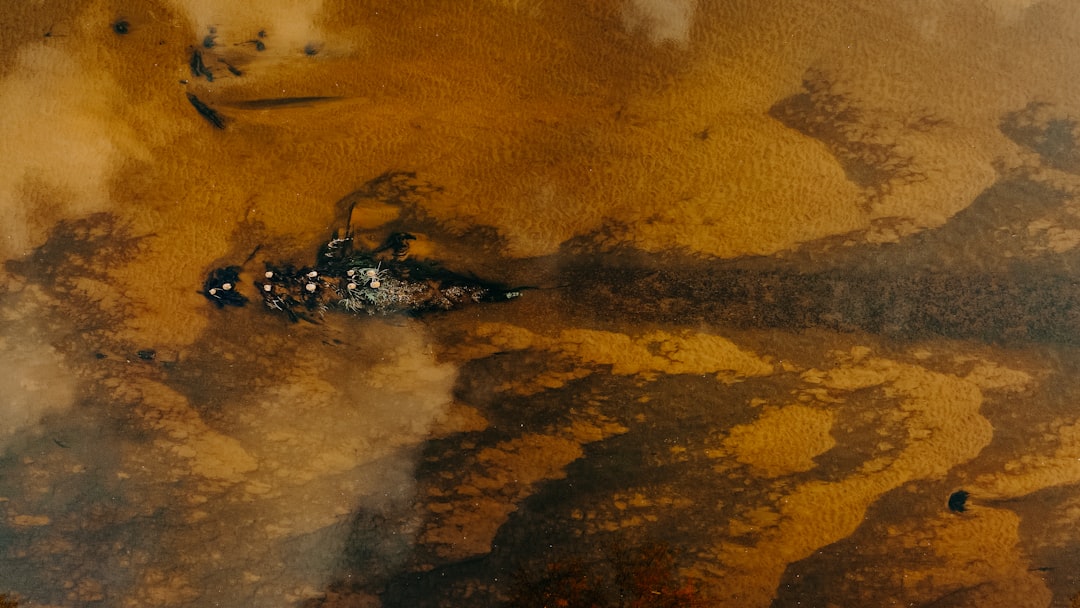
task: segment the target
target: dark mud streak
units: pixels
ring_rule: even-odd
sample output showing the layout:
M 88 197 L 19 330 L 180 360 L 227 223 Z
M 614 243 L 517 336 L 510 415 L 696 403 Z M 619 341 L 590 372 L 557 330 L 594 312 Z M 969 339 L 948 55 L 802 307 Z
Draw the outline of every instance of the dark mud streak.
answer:
M 207 67 L 200 52 L 196 49 L 192 51 L 192 52 L 189 62 L 190 71 L 193 78 L 205 77 L 209 82 L 213 82 L 214 78 L 213 72 Z
M 833 404 L 837 421 L 830 430 L 830 435 L 835 442 L 834 446 L 813 458 L 815 466 L 805 481 L 829 482 L 840 481 L 848 477 L 866 463 L 878 458 L 894 459 L 911 443 L 903 422 L 891 418 L 885 413 L 896 411 L 892 408 L 900 407 L 899 398 L 889 394 L 881 386 L 855 391 L 842 403 Z M 882 445 L 882 437 L 890 438 L 886 445 Z
M 60 221 L 51 229 L 47 240 L 24 258 L 5 261 L 5 266 L 7 270 L 37 283 L 69 293 L 73 291 L 78 277 L 90 277 L 100 280 L 108 278 L 103 261 L 107 260 L 112 264 L 124 263 L 139 253 L 142 237 L 136 237 L 112 214 L 96 213 L 80 219 Z
M 1017 340 L 1080 343 L 1080 286 L 1073 278 L 994 274 L 963 275 L 929 272 L 902 274 L 859 274 L 837 271 L 810 274 L 724 269 L 705 276 L 676 272 L 657 272 L 643 279 L 638 272 L 609 267 L 599 274 L 611 282 L 602 282 L 595 268 L 565 270 L 564 276 L 587 278 L 590 286 L 576 289 L 572 299 L 593 301 L 597 307 L 626 321 L 689 325 L 708 324 L 727 328 L 800 330 L 818 328 L 847 332 L 859 331 L 885 335 L 898 340 L 918 340 L 936 336 L 987 341 L 997 343 Z
M 812 244 L 792 255 L 764 262 L 778 265 L 789 262 L 792 269 L 808 272 L 831 270 L 850 270 L 859 274 L 878 273 L 902 274 L 917 271 L 944 273 L 1001 273 L 1011 275 L 1029 272 L 1031 267 L 1038 266 L 1042 274 L 1070 274 L 1078 254 L 1033 254 L 1030 248 L 1034 241 L 1027 235 L 1030 222 L 1061 210 L 1072 198 L 1071 194 L 1039 181 L 1022 172 L 1003 176 L 941 226 L 915 234 L 896 243 L 868 244 L 819 250 Z
M 1080 282 L 1071 271 L 1080 261 L 1076 254 L 1034 256 L 1024 251 L 1023 235 L 1029 222 L 1067 201 L 1067 195 L 1022 177 L 1007 178 L 985 191 L 973 204 L 938 229 L 923 232 L 895 244 L 854 246 L 818 255 L 811 248 L 786 257 L 720 261 L 668 254 L 652 256 L 638 252 L 591 254 L 568 250 L 569 263 L 558 274 L 573 288 L 561 291 L 568 310 L 589 315 L 569 303 L 586 300 L 605 315 L 630 321 L 693 325 L 705 323 L 731 328 L 800 330 L 818 328 L 846 332 L 867 332 L 901 340 L 917 340 L 938 336 L 993 342 L 1026 341 L 1080 343 Z

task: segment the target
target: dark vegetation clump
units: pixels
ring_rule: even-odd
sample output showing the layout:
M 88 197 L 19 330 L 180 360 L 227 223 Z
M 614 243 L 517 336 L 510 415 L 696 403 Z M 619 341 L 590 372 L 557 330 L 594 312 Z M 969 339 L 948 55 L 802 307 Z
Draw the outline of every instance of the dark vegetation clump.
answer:
M 219 268 L 212 271 L 204 283 L 201 293 L 220 308 L 227 306 L 241 307 L 247 303 L 247 297 L 237 291 L 240 279 L 239 274 L 240 266 L 229 266 L 223 268 Z
M 410 244 L 417 238 L 408 232 L 392 232 L 381 245 L 372 249 L 360 246 L 352 225 L 352 217 L 358 202 L 374 199 L 385 203 L 406 206 L 439 189 L 405 172 L 389 172 L 375 178 L 337 203 L 343 226 L 321 247 L 312 264 L 300 267 L 287 263 L 266 262 L 254 284 L 266 309 L 283 313 L 292 321 L 314 321 L 330 310 L 370 315 L 400 313 L 414 315 L 449 310 L 474 303 L 506 301 L 521 296 L 521 288 L 511 288 L 467 274 L 452 272 L 436 262 L 414 260 L 409 257 Z M 242 266 L 231 266 L 214 270 L 204 283 L 202 293 L 220 307 L 243 304 L 247 299 L 236 291 Z M 243 266 L 254 258 L 254 251 Z
M 205 64 L 201 53 L 196 49 L 192 51 L 192 54 L 189 61 L 189 67 L 193 78 L 205 77 L 210 82 L 214 81 L 214 76 L 211 70 Z

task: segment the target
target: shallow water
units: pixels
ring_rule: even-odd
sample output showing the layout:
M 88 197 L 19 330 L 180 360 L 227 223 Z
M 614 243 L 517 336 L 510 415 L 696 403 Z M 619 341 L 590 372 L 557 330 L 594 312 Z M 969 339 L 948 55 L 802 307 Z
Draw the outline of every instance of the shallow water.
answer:
M 415 2 L 167 2 L 89 0 L 6 8 L 0 90 L 5 161 L 0 169 L 0 345 L 0 594 L 21 606 L 1072 606 L 1080 595 L 1080 539 L 1073 524 L 1080 505 L 1079 316 L 1080 174 L 1077 117 L 1080 9 L 1065 1 L 987 0 L 949 9 L 933 1 L 876 6 L 841 1 L 783 3 L 658 0 Z M 525 290 L 519 299 L 420 316 L 357 317 L 334 310 L 295 323 L 258 305 L 219 309 L 199 292 L 211 269 L 241 264 L 242 290 L 254 300 L 263 262 L 311 265 L 320 246 L 349 224 L 365 248 L 398 231 L 413 234 L 409 258 Z

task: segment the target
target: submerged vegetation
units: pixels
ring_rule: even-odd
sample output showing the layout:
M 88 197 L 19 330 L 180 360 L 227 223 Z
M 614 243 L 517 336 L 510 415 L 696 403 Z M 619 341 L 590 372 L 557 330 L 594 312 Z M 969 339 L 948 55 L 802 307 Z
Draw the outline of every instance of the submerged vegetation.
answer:
M 370 250 L 358 247 L 350 221 L 359 196 L 354 193 L 344 199 L 348 205 L 339 204 L 348 219 L 345 227 L 324 245 L 312 265 L 300 267 L 286 263 L 265 262 L 261 277 L 254 283 L 267 309 L 284 313 L 293 321 L 312 318 L 334 309 L 352 313 L 383 314 L 401 313 L 416 314 L 451 309 L 471 303 L 503 301 L 520 296 L 522 291 L 447 270 L 435 263 L 412 260 L 409 256 L 409 246 L 416 236 L 406 232 L 391 233 L 380 246 Z M 230 266 L 213 270 L 203 284 L 202 294 L 220 307 L 245 305 L 248 299 L 237 291 L 243 266 Z M 404 174 L 387 173 L 372 180 L 363 192 L 397 203 L 405 194 L 394 178 Z
M 298 269 L 292 266 L 267 263 L 262 280 L 255 282 L 268 309 L 285 312 L 292 320 L 336 308 L 347 312 L 372 314 L 407 313 L 413 314 L 450 309 L 470 303 L 506 300 L 521 295 L 518 291 L 444 270 L 434 265 L 404 260 L 408 241 L 414 237 L 406 233 L 394 233 L 385 245 L 371 252 L 353 250 L 351 235 L 333 239 L 324 247 L 315 265 Z

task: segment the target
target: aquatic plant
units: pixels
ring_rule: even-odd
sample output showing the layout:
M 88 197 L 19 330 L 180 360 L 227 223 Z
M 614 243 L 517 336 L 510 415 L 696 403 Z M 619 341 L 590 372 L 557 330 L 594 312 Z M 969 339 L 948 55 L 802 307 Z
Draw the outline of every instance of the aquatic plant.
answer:
M 502 301 L 519 297 L 522 291 L 446 270 L 437 264 L 409 259 L 409 246 L 416 236 L 403 232 L 390 233 L 379 247 L 370 250 L 359 247 L 350 223 L 357 197 L 365 193 L 378 194 L 389 201 L 412 194 L 397 192 L 410 183 L 405 174 L 405 186 L 387 186 L 402 175 L 388 174 L 370 181 L 368 189 L 349 195 L 339 203 L 346 225 L 321 247 L 312 266 L 299 268 L 292 265 L 266 262 L 262 278 L 254 282 L 267 309 L 284 313 L 293 321 L 312 318 L 330 310 L 337 309 L 352 313 L 381 314 L 405 313 L 415 315 L 433 311 L 448 310 L 472 303 Z M 239 292 L 240 274 L 261 248 L 260 245 L 242 265 L 219 268 L 211 271 L 202 288 L 202 294 L 220 308 L 245 305 L 248 299 Z

